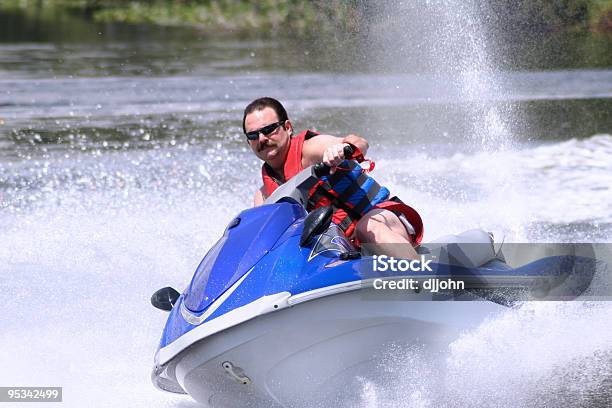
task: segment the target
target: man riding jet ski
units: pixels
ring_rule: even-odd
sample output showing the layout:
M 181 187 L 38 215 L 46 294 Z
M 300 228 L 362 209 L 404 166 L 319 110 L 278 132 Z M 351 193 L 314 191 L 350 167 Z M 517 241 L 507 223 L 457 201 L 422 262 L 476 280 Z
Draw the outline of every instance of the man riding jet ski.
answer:
M 332 168 L 329 177 L 321 182 L 310 192 L 307 211 L 324 206 L 334 206 L 333 222 L 341 227 L 347 237 L 358 243 L 367 244 L 377 252 L 400 258 L 416 259 L 417 255 L 413 247 L 419 244 L 423 235 L 423 223 L 418 213 L 395 197 L 391 198 L 388 190 L 366 174 L 361 167 L 348 158 L 363 162 L 369 146 L 364 138 L 351 134 L 342 138 L 306 130 L 295 135 L 292 124 L 283 105 L 276 99 L 265 97 L 252 101 L 244 110 L 243 128 L 249 144 L 256 156 L 263 160 L 262 172 L 263 186 L 255 192 L 254 205 L 258 206 L 281 185 L 309 166 L 320 162 Z M 347 157 L 347 146 L 352 155 Z
M 258 156 L 266 158 L 264 186 L 256 196 L 257 207 L 240 212 L 228 225 L 219 241 L 209 250 L 197 268 L 188 287 L 181 293 L 169 287 L 158 290 L 152 297 L 153 306 L 170 312 L 155 357 L 151 381 L 161 390 L 187 394 L 203 404 L 215 407 L 266 407 L 356 406 L 365 381 L 375 383 L 389 371 L 381 361 L 394 361 L 388 351 L 418 349 L 430 365 L 463 331 L 476 329 L 484 320 L 504 311 L 515 302 L 523 300 L 525 291 L 537 294 L 538 298 L 572 298 L 581 294 L 589 285 L 594 273 L 592 258 L 573 254 L 543 258 L 516 268 L 505 263 L 486 232 L 473 230 L 418 246 L 418 251 L 435 259 L 427 271 L 378 271 L 373 268 L 374 257 L 363 255 L 349 238 L 363 240 L 401 235 L 409 244 L 413 258 L 422 233 L 421 220 L 410 211 L 404 213 L 410 225 L 400 230 L 405 224 L 387 208 L 376 208 L 387 198 L 382 187 L 370 191 L 373 181 L 352 164 L 340 160 L 348 153 L 334 148 L 320 156 L 328 163 L 299 162 L 297 152 L 311 149 L 305 145 L 306 134 L 279 142 L 276 136 L 288 137 L 291 128 L 281 115 L 252 122 L 247 112 L 245 127 L 250 132 L 251 145 Z M 449 280 L 466 282 L 465 290 L 442 291 L 406 288 L 399 297 L 377 288 L 398 277 L 402 281 Z M 351 190 L 344 190 L 345 185 L 359 187 L 368 200 L 353 200 Z M 346 137 L 358 149 L 368 149 L 362 138 Z M 282 146 L 287 149 L 287 165 L 275 160 Z M 347 237 L 347 228 L 358 219 L 355 233 Z M 352 220 L 346 224 L 338 209 L 344 210 Z M 349 197 L 345 206 L 336 198 Z M 373 232 L 369 224 L 384 226 Z M 252 112 L 273 114 L 264 108 Z M 357 225 L 365 218 L 363 230 Z

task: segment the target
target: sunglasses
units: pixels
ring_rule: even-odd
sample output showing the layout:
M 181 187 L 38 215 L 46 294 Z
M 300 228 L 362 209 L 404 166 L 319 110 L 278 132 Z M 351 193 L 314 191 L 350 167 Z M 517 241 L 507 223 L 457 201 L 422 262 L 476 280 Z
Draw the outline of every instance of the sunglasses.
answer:
M 285 123 L 285 120 L 283 120 L 278 122 L 270 124 L 259 129 L 254 131 L 246 132 L 246 135 L 247 139 L 253 141 L 258 139 L 260 133 L 265 134 L 263 135 L 267 136 L 276 130 L 277 128 Z

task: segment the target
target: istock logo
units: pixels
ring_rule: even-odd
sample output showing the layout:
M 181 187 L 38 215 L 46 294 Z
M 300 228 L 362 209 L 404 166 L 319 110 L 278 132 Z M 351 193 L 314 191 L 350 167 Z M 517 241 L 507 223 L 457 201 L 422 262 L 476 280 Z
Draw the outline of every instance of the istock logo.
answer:
M 386 272 L 384 271 L 401 272 L 411 271 L 416 272 L 433 272 L 429 265 L 433 259 L 425 260 L 425 255 L 421 255 L 420 258 L 415 260 L 399 259 L 385 255 L 375 255 L 373 258 L 373 271 Z

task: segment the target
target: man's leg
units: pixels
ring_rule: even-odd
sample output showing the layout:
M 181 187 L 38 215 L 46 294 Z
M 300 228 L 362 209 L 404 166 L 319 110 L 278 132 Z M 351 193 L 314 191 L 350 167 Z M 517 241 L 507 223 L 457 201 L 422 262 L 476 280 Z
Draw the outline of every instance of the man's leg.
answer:
M 418 255 L 412 245 L 412 242 L 404 225 L 396 214 L 388 210 L 380 209 L 373 209 L 361 218 L 356 225 L 356 238 L 363 244 L 369 244 L 373 249 L 376 254 L 382 254 L 398 258 L 409 259 L 417 259 Z

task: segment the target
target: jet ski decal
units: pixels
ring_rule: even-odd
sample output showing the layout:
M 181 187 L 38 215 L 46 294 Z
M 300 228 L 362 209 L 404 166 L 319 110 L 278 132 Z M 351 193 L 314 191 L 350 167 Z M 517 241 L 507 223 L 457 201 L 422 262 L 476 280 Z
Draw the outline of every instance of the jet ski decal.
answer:
M 354 249 L 350 243 L 346 238 L 338 226 L 332 223 L 329 228 L 322 234 L 318 237 L 308 257 L 308 263 L 317 256 L 321 254 L 330 252 L 338 254 L 345 253 L 354 250 Z

